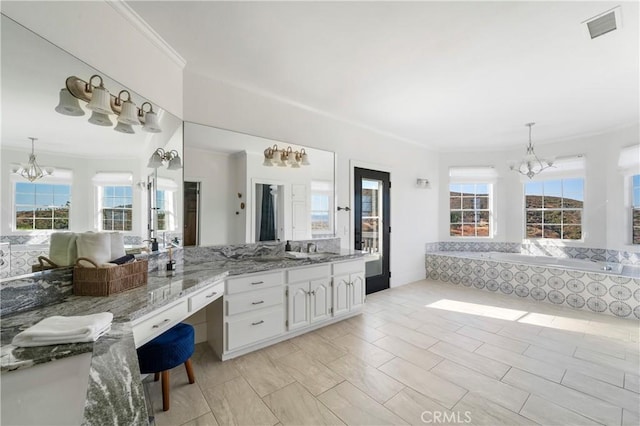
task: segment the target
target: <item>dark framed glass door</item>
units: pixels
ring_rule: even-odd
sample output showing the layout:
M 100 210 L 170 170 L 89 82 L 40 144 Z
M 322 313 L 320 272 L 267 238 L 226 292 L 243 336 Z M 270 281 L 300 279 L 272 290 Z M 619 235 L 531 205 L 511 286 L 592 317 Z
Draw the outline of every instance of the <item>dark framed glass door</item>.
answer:
M 368 294 L 389 288 L 390 271 L 389 267 L 390 251 L 390 173 L 360 168 L 354 168 L 354 205 L 354 233 L 355 249 L 364 251 L 370 254 L 366 263 L 366 294 Z

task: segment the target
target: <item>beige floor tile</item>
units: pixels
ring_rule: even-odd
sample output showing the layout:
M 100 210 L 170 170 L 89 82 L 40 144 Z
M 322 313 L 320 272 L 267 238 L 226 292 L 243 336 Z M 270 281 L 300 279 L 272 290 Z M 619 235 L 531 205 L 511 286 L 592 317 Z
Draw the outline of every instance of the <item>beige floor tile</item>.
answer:
M 503 379 L 503 382 L 508 383 L 519 388 L 552 401 L 556 404 L 603 424 L 620 424 L 621 420 L 622 409 L 596 398 L 587 395 L 569 388 L 515 368 L 512 368 Z
M 410 388 L 405 388 L 383 405 L 411 425 L 425 425 L 429 421 L 433 422 L 433 415 L 436 413 L 450 413 L 450 410 Z M 447 422 L 441 422 L 437 425 L 448 424 Z
M 413 345 L 399 338 L 388 336 L 376 341 L 374 344 L 397 356 L 418 366 L 425 370 L 429 370 L 443 359 L 443 358 L 426 350 Z
M 456 414 L 456 419 L 462 419 L 457 423 L 461 423 L 468 420 L 468 423 L 475 425 L 492 426 L 502 425 L 507 426 L 511 426 L 516 425 L 520 426 L 529 425 L 535 425 L 535 422 L 512 411 L 498 404 L 484 398 L 473 392 L 469 392 L 453 407 L 452 412 Z
M 485 343 L 475 351 L 475 353 L 486 357 L 537 375 L 555 382 L 560 383 L 565 372 L 564 368 L 556 366 L 551 363 L 542 361 L 529 357 Z
M 389 376 L 410 387 L 447 408 L 452 408 L 462 397 L 466 393 L 465 389 L 439 377 L 432 373 L 424 370 L 400 358 L 396 358 L 378 368 Z
M 378 312 L 374 315 L 379 318 L 383 320 L 387 324 L 396 324 L 405 327 L 409 329 L 414 329 L 421 325 L 421 322 L 402 314 L 394 312 L 391 307 L 390 308 Z
M 438 314 L 444 318 L 454 322 L 456 322 L 492 333 L 496 333 L 503 328 L 505 321 L 492 319 L 493 318 L 471 315 L 457 312 L 438 310 Z
M 359 321 L 354 321 L 353 322 L 354 318 L 347 320 L 347 322 L 350 326 L 350 333 L 358 337 L 371 343 L 387 335 L 378 330 Z
M 631 391 L 638 393 L 640 393 L 640 376 L 635 374 L 625 373 L 624 382 L 624 388 Z
M 622 387 L 624 379 L 624 372 L 619 370 L 597 364 L 569 356 L 563 355 L 556 352 L 532 345 L 525 351 L 523 355 L 540 360 L 554 365 L 560 368 L 570 369 L 590 376 L 614 385 Z
M 423 349 L 426 349 L 439 341 L 432 337 L 395 323 L 390 323 L 378 328 L 379 330 L 388 335 L 399 338 L 413 345 Z
M 619 358 L 590 350 L 581 347 L 577 347 L 574 357 L 606 366 L 634 374 L 638 374 L 640 371 L 640 364 L 635 361 L 624 360 Z
M 173 383 L 170 389 L 170 409 L 166 412 L 162 410 L 163 405 L 162 400 L 162 392 L 161 381 L 148 383 L 148 388 L 155 418 L 157 426 L 171 425 L 170 426 L 183 424 L 205 414 L 210 411 L 209 407 L 198 384 L 190 384 L 187 382 L 177 385 Z
M 448 320 L 439 316 L 431 310 L 421 309 L 416 311 L 409 315 L 412 318 L 414 318 L 424 323 L 426 323 L 440 327 L 442 329 L 450 331 L 455 331 L 460 328 L 464 325 L 453 321 Z
M 463 350 L 458 347 L 445 342 L 440 342 L 430 347 L 428 351 L 461 365 L 465 366 L 481 373 L 489 377 L 500 380 L 506 373 L 509 370 L 510 366 L 496 360 L 471 352 Z
M 216 420 L 214 416 L 211 412 L 209 412 L 202 416 L 183 424 L 182 426 L 217 426 L 219 425 Z
M 497 333 L 497 334 L 505 337 L 524 342 L 557 352 L 565 355 L 572 356 L 576 349 L 576 345 L 572 343 L 563 341 L 553 340 L 534 334 L 527 333 L 517 329 L 517 328 L 506 327 Z
M 277 424 L 278 420 L 250 386 L 244 378 L 240 377 L 219 385 L 202 389 L 204 396 L 219 424 L 224 425 L 272 425 Z
M 233 362 L 229 361 L 221 361 L 212 357 L 200 358 L 197 361 L 193 362 L 193 366 L 196 382 L 205 386 L 214 386 L 236 378 L 240 376 L 240 373 L 235 366 Z
M 323 403 L 344 422 L 349 425 L 402 425 L 406 423 L 382 405 L 377 402 L 348 382 L 344 382 L 322 394 L 317 398 Z
M 361 324 L 369 327 L 376 328 L 389 322 L 372 314 L 364 313 L 363 314 L 353 317 L 346 321 L 350 322 L 357 322 Z M 365 305 L 369 304 L 367 302 Z
M 598 425 L 600 424 L 575 412 L 559 406 L 547 400 L 536 395 L 531 395 L 525 404 L 520 414 L 542 425 L 584 426 L 591 425 Z
M 349 333 L 333 340 L 333 343 L 337 346 L 351 354 L 361 359 L 368 364 L 374 367 L 377 367 L 394 358 L 394 355 L 379 347 Z
M 284 425 L 333 425 L 344 424 L 330 410 L 298 383 L 295 382 L 264 397 L 263 400 L 280 421 Z
M 640 395 L 634 392 L 603 382 L 583 374 L 568 370 L 562 380 L 562 385 L 579 391 L 615 405 L 637 413 L 640 412 Z
M 623 409 L 623 415 L 622 426 L 636 426 L 640 425 L 640 416 L 636 413 L 625 409 L 624 411 Z
M 467 368 L 448 360 L 445 360 L 431 370 L 432 373 L 451 383 L 456 384 L 490 401 L 497 403 L 514 412 L 519 412 L 528 396 L 528 393 L 515 387 L 499 381 Z
M 300 348 L 293 344 L 291 340 L 287 340 L 267 347 L 259 350 L 267 356 L 272 360 L 275 360 L 282 357 L 292 353 L 300 350 Z
M 232 360 L 238 370 L 256 392 L 261 397 L 292 383 L 294 379 L 279 367 L 273 361 L 260 351 L 257 351 Z
M 480 346 L 483 342 L 473 338 L 467 337 L 456 332 L 447 330 L 431 324 L 431 323 L 420 326 L 415 330 L 441 341 L 443 341 L 459 347 L 464 350 L 472 352 Z
M 378 370 L 365 364 L 359 359 L 351 355 L 346 355 L 327 364 L 328 367 L 367 394 L 379 403 L 384 403 L 405 387 L 402 384 Z
M 315 333 L 306 333 L 291 340 L 292 343 L 308 354 L 322 362 L 325 363 L 329 362 L 345 355 L 347 352 L 339 348 L 317 334 Z
M 306 388 L 312 395 L 318 395 L 333 387 L 345 379 L 319 361 L 303 351 L 300 350 L 296 352 L 280 358 L 275 361 L 278 366 Z
M 339 337 L 343 336 L 347 334 L 352 330 L 348 322 L 344 321 L 340 321 L 318 329 L 314 332 L 327 340 L 332 341 Z
M 455 332 L 478 340 L 479 340 L 485 343 L 489 343 L 496 346 L 518 353 L 523 353 L 529 345 L 528 343 L 516 340 L 482 330 L 470 326 L 466 326 Z

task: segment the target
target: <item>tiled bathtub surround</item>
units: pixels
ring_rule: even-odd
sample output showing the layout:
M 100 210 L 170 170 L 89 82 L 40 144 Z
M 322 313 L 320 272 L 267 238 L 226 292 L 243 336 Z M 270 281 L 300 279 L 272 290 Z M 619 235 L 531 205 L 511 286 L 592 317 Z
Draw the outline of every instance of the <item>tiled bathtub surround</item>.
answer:
M 640 319 L 640 279 L 617 275 L 546 267 L 465 257 L 463 253 L 440 253 L 427 253 L 425 264 L 427 278 L 447 282 L 452 284 L 505 294 L 563 306 L 625 318 Z
M 456 241 L 454 242 L 434 242 L 425 244 L 425 249 L 427 253 L 436 252 L 501 252 L 518 253 L 537 256 L 549 256 L 565 258 L 587 259 L 597 261 L 604 261 L 612 263 L 620 263 L 634 265 L 640 265 L 640 252 L 633 252 L 595 248 L 577 247 L 559 246 L 550 242 L 520 243 L 485 242 L 469 241 Z

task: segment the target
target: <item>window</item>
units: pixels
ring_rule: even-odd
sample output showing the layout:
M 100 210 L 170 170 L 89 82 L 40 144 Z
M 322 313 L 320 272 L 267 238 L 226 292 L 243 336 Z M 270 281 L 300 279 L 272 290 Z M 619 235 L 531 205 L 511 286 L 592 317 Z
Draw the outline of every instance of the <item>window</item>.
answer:
M 640 244 L 640 175 L 633 175 L 632 178 L 632 238 L 632 244 Z
M 14 192 L 15 210 L 15 231 L 45 230 L 64 230 L 69 229 L 69 214 L 71 202 L 71 184 L 54 184 L 39 182 L 15 182 Z
M 450 188 L 450 236 L 461 237 L 488 237 L 492 236 L 491 222 L 491 184 L 483 183 L 451 183 Z
M 526 238 L 537 238 L 571 240 L 582 240 L 582 221 L 584 198 L 584 178 L 572 178 L 570 179 L 561 179 L 529 182 L 525 183 L 525 206 L 526 228 Z
M 104 231 L 132 231 L 132 186 L 100 186 L 101 200 L 101 224 L 100 229 Z
M 157 181 L 156 198 L 155 203 L 157 215 L 156 225 L 155 229 L 159 231 L 175 231 L 177 228 L 175 212 L 176 210 L 176 191 L 178 190 L 178 186 L 174 180 L 168 178 L 158 177 Z
M 331 182 L 319 181 L 311 181 L 311 227 L 312 235 L 331 234 L 333 233 L 332 219 L 333 205 L 333 190 Z

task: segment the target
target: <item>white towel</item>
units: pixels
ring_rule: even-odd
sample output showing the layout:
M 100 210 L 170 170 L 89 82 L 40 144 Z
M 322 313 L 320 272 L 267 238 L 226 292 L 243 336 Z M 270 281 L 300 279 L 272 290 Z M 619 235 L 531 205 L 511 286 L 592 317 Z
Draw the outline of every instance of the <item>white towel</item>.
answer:
M 66 266 L 73 265 L 75 262 L 77 257 L 76 234 L 72 232 L 58 232 L 51 234 L 49 250 L 49 257 L 53 262 L 59 266 Z
M 113 318 L 113 314 L 109 312 L 104 312 L 96 314 L 83 316 L 72 316 L 68 317 L 60 316 L 54 316 L 46 318 L 22 332 L 16 335 L 13 339 L 12 344 L 19 347 L 28 347 L 53 345 L 71 343 L 96 341 L 101 336 L 110 330 Z
M 117 259 L 126 255 L 124 244 L 124 237 L 122 233 L 116 232 L 112 232 L 114 233 L 110 233 L 111 241 L 111 259 L 108 260 L 113 260 Z
M 90 259 L 99 265 L 110 262 L 112 260 L 111 253 L 111 237 L 109 233 L 99 233 L 87 232 L 85 233 L 78 234 L 77 241 L 78 257 L 85 257 Z

